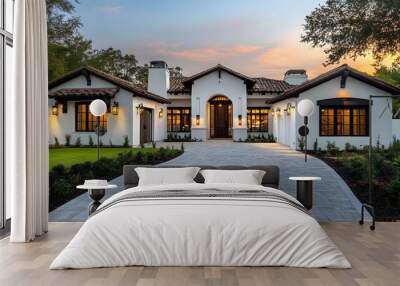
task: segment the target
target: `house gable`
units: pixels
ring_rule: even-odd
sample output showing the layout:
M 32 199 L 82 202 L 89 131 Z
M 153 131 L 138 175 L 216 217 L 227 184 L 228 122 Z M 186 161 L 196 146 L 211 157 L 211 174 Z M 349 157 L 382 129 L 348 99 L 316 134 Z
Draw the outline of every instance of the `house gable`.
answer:
M 346 88 L 349 78 L 355 79 L 362 82 L 366 84 L 374 87 L 379 90 L 386 92 L 393 95 L 400 95 L 400 89 L 377 78 L 366 74 L 352 68 L 345 64 L 329 71 L 313 79 L 308 81 L 301 85 L 292 88 L 286 91 L 282 94 L 272 99 L 267 101 L 267 103 L 273 103 L 281 101 L 289 98 L 296 97 L 300 94 L 309 90 L 315 88 L 324 83 L 330 81 L 334 79 L 339 78 L 339 82 L 336 88 L 344 89 Z
M 111 88 L 112 86 L 121 88 L 131 93 L 135 96 L 141 97 L 161 103 L 170 103 L 167 99 L 158 95 L 149 92 L 140 86 L 134 84 L 130 82 L 111 75 L 104 72 L 91 67 L 83 67 L 68 73 L 62 77 L 55 80 L 49 83 L 49 89 L 52 90 L 57 87 L 63 86 L 66 82 L 70 82 L 76 80 L 78 81 L 79 85 L 74 87 L 82 87 L 84 86 L 89 88 L 94 86 L 93 81 L 95 77 L 109 83 Z

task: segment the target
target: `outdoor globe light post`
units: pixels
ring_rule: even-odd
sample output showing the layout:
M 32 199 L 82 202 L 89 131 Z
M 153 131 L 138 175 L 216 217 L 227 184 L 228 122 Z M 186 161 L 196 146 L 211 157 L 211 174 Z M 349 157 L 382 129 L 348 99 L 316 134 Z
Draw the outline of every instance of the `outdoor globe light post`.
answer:
M 299 131 L 300 135 L 305 137 L 305 162 L 307 162 L 307 136 L 309 132 L 307 125 L 308 125 L 308 117 L 312 115 L 314 111 L 314 104 L 311 100 L 307 99 L 303 99 L 305 100 L 302 100 L 298 103 L 297 110 L 300 115 L 304 117 L 304 125 L 303 129 L 302 126 Z
M 97 160 L 99 160 L 100 131 L 100 117 L 104 115 L 107 111 L 107 107 L 106 103 L 103 100 L 97 99 L 93 101 L 92 101 L 89 107 L 89 109 L 92 115 L 94 115 L 96 118 L 96 123 L 97 143 Z

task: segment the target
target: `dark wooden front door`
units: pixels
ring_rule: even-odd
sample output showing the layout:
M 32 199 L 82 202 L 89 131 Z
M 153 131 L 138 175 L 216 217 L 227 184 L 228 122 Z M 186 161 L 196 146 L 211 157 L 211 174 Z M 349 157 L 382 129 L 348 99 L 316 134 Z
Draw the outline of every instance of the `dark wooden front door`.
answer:
M 142 144 L 153 141 L 152 140 L 152 110 L 148 109 L 144 109 L 140 115 L 140 144 Z
M 210 100 L 210 138 L 228 138 L 232 137 L 232 104 L 230 100 L 225 97 L 218 96 Z
M 225 138 L 229 137 L 229 109 L 229 104 L 225 103 L 220 103 L 215 105 L 215 106 L 214 126 L 215 130 L 214 137 L 217 138 Z

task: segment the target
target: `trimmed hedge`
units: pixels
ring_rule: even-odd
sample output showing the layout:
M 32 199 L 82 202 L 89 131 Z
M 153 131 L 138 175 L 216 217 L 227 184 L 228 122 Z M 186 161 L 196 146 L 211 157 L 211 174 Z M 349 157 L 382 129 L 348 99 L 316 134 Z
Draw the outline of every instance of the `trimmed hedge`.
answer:
M 144 152 L 140 151 L 136 152 L 131 151 L 118 154 L 117 158 L 100 158 L 100 160 L 95 162 L 86 162 L 74 165 L 69 168 L 66 168 L 62 165 L 55 166 L 49 173 L 49 209 L 50 211 L 65 203 L 79 195 L 85 192 L 85 190 L 77 190 L 75 186 L 82 184 L 87 179 L 100 179 L 111 180 L 121 175 L 123 166 L 129 164 L 147 164 L 152 165 L 161 163 L 172 159 L 182 154 L 184 150 L 180 150 L 160 147 L 159 149 L 154 149 L 154 152 Z

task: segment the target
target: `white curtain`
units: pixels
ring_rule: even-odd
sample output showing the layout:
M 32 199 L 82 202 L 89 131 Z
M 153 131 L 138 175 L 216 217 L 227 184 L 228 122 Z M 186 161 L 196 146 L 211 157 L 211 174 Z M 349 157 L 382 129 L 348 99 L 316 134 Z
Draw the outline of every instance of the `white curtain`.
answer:
M 6 146 L 6 150 L 10 153 L 8 157 L 7 167 L 11 168 L 11 176 L 10 180 L 12 205 L 11 206 L 11 233 L 10 242 L 27 242 L 32 240 L 46 232 L 48 228 L 48 105 L 47 40 L 46 5 L 44 0 L 16 0 L 15 7 L 14 57 L 15 62 L 13 78 L 15 93 L 9 105 L 12 109 L 11 118 L 7 118 L 8 132 L 7 136 L 12 136 L 9 141 L 11 146 Z

